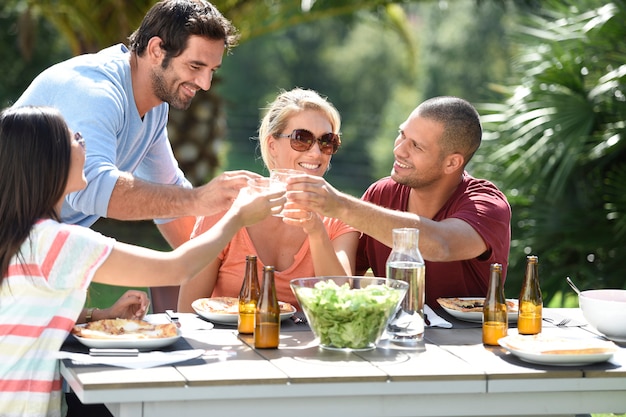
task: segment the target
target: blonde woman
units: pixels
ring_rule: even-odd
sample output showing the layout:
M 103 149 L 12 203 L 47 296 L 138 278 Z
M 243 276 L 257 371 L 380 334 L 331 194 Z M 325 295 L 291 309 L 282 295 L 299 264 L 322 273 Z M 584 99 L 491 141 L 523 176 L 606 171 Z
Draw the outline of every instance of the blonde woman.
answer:
M 313 212 L 297 210 L 298 207 L 288 202 L 284 208 L 294 210 L 285 212 L 285 217 L 270 216 L 254 225 L 241 229 L 214 261 L 197 276 L 181 286 L 178 307 L 181 312 L 192 312 L 191 303 L 198 298 L 222 296 L 238 297 L 244 273 L 246 254 L 257 254 L 259 274 L 263 266 L 274 265 L 278 299 L 297 306 L 297 302 L 289 286 L 290 279 L 310 276 L 353 275 L 359 233 L 339 220 L 317 215 Z M 261 155 L 268 170 L 277 169 L 294 169 L 311 176 L 323 176 L 329 167 L 332 156 L 338 151 L 341 143 L 339 135 L 341 120 L 338 112 L 333 105 L 314 91 L 297 88 L 289 91 L 283 91 L 269 106 L 259 128 L 259 136 Z M 198 218 L 192 237 L 197 237 L 211 228 L 221 216 Z

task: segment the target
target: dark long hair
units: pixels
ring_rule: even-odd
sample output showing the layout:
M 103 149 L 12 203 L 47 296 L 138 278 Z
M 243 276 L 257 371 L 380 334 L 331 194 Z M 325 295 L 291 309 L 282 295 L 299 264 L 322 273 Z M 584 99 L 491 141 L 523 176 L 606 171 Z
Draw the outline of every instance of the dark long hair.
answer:
M 0 113 L 0 266 L 3 278 L 7 273 L 9 264 L 12 257 L 19 254 L 20 247 L 28 237 L 33 226 L 39 219 L 46 218 L 60 219 L 54 208 L 64 195 L 69 173 L 71 156 L 71 136 L 67 125 L 60 113 L 52 108 L 27 106 L 6 109 Z
M 223 16 L 214 5 L 205 0 L 162 0 L 157 3 L 149 10 L 136 31 L 129 36 L 129 48 L 139 56 L 143 55 L 151 38 L 157 36 L 163 41 L 161 47 L 166 51 L 162 66 L 165 68 L 171 59 L 180 55 L 186 49 L 188 38 L 192 35 L 201 36 L 211 40 L 223 40 L 227 51 L 236 46 L 239 36 L 237 30 L 228 19 Z

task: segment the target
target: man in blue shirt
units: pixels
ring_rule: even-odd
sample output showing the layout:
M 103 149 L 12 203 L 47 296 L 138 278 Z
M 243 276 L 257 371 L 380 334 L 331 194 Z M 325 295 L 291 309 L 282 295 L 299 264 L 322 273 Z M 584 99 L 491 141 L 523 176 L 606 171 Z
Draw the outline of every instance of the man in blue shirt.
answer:
M 235 46 L 238 38 L 237 30 L 214 6 L 203 0 L 161 0 L 149 10 L 138 29 L 129 38 L 129 48 L 121 44 L 109 47 L 97 53 L 78 56 L 50 67 L 36 78 L 13 106 L 44 105 L 59 108 L 71 129 L 82 134 L 86 142 L 87 158 L 84 171 L 89 184 L 84 190 L 68 195 L 62 209 L 62 218 L 65 222 L 90 226 L 102 217 L 124 220 L 154 220 L 165 239 L 175 248 L 188 239 L 195 221 L 195 216 L 207 216 L 227 209 L 248 179 L 259 175 L 245 171 L 226 172 L 203 186 L 193 188 L 180 169 L 172 151 L 166 130 L 169 106 L 186 110 L 197 91 L 210 89 L 214 72 L 221 66 L 224 52 Z M 152 292 L 154 312 L 177 307 L 177 287 Z

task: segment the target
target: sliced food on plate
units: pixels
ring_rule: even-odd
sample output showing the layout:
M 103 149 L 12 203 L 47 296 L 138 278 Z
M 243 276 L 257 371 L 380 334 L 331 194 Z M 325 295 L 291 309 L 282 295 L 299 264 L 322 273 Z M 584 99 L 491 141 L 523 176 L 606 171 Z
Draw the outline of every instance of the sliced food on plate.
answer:
M 152 339 L 176 337 L 178 335 L 177 328 L 173 323 L 161 324 L 153 324 L 143 320 L 119 319 L 106 319 L 94 321 L 83 325 L 75 325 L 71 332 L 76 336 L 83 338 L 96 339 Z
M 508 348 L 520 351 L 525 351 L 543 354 L 561 355 L 564 354 L 592 354 L 612 352 L 616 351 L 617 347 L 614 343 L 594 338 L 575 338 L 550 336 L 540 334 L 536 335 L 512 335 L 501 339 L 500 344 Z
M 438 298 L 437 301 L 443 307 L 454 310 L 464 312 L 481 312 L 482 314 L 484 303 L 484 298 L 457 297 L 453 298 Z M 517 312 L 518 306 L 517 300 L 507 299 L 506 301 L 508 312 Z
M 238 314 L 238 310 L 239 306 L 238 302 L 238 298 L 232 297 L 215 297 L 211 298 L 203 298 L 193 301 L 192 307 L 197 310 L 200 310 L 207 313 L 224 314 Z
M 484 303 L 484 298 L 476 297 L 454 297 L 450 298 L 438 298 L 437 300 L 441 307 L 448 313 L 454 317 L 461 320 L 473 322 L 481 322 Z M 518 300 L 514 299 L 506 299 L 508 315 L 508 321 L 512 323 L 517 321 L 518 307 Z
M 213 297 L 211 298 L 203 298 L 195 300 L 192 304 L 192 307 L 197 314 L 209 320 L 222 324 L 236 324 L 238 317 L 238 297 Z M 291 304 L 283 302 L 279 302 L 280 311 L 282 320 L 292 316 L 296 310 Z
M 605 361 L 611 358 L 619 348 L 612 342 L 594 338 L 579 338 L 550 336 L 542 334 L 529 336 L 525 335 L 513 335 L 505 337 L 499 340 L 500 345 L 516 356 L 525 361 L 533 363 L 556 365 L 579 365 Z
M 142 320 L 120 319 L 103 319 L 84 324 L 75 325 L 71 332 L 76 338 L 82 344 L 92 348 L 124 348 L 155 349 L 170 345 L 176 342 L 181 336 L 179 331 L 175 324 L 171 323 L 163 324 L 155 324 Z

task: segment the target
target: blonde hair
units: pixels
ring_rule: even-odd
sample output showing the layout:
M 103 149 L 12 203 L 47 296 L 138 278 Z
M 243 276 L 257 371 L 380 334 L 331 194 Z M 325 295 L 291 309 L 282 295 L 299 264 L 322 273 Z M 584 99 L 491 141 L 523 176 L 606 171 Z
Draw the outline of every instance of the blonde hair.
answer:
M 273 161 L 269 153 L 269 138 L 275 135 L 281 134 L 292 117 L 301 112 L 307 110 L 312 110 L 322 112 L 329 120 L 333 133 L 339 133 L 341 122 L 340 116 L 337 110 L 326 98 L 321 96 L 316 91 L 297 88 L 288 91 L 282 90 L 273 102 L 266 108 L 266 112 L 261 122 L 259 129 L 259 145 L 262 158 L 267 168 L 271 169 L 275 168 L 275 161 Z

